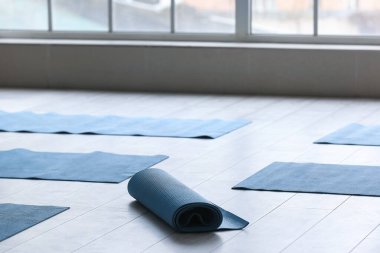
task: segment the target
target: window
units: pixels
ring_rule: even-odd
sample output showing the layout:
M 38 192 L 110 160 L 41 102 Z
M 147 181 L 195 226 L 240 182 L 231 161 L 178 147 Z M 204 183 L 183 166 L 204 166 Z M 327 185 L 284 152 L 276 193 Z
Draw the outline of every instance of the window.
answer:
M 309 35 L 313 34 L 313 0 L 252 0 L 252 34 L 298 34 Z
M 193 0 L 181 0 L 183 1 L 176 0 L 175 12 L 176 14 L 175 25 L 175 31 L 189 33 L 235 33 L 235 0 L 219 0 L 215 1 Z
M 319 20 L 320 34 L 327 35 L 351 35 L 358 36 L 362 35 L 367 36 L 376 35 L 380 35 L 380 0 L 320 0 L 320 16 Z
M 170 32 L 170 22 L 171 0 L 162 1 L 158 0 L 113 0 L 113 23 L 114 31 L 127 32 Z
M 72 38 L 129 39 L 170 40 L 183 40 L 251 42 L 286 42 L 309 43 L 349 43 L 380 44 L 380 0 L 375 0 L 0 0 L 0 37 Z
M 52 18 L 53 26 L 53 30 L 60 31 L 108 31 L 108 20 L 107 1 L 101 0 L 52 0 L 52 6 L 53 20 Z
M 0 0 L 0 29 L 5 30 L 47 30 L 48 28 L 47 20 L 48 14 L 46 6 L 46 0 Z

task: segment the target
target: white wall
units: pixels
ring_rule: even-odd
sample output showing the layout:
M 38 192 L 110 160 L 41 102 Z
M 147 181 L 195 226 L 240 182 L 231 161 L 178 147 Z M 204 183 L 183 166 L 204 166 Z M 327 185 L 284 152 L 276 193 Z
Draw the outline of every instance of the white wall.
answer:
M 171 45 L 126 45 L 117 44 L 113 45 L 87 45 L 83 44 L 71 45 L 60 43 L 51 44 L 27 43 L 0 43 L 0 86 L 5 87 L 68 88 L 138 91 L 226 93 L 288 95 L 380 97 L 380 50 L 376 47 L 354 47 L 344 46 L 340 47 L 316 46 L 231 46 L 227 44 L 202 45 L 198 46 L 184 43 Z

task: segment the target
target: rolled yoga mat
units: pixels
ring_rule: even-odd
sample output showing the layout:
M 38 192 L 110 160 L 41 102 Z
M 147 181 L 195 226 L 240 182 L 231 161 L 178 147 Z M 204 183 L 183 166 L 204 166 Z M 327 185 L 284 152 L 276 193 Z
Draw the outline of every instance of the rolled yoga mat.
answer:
M 23 231 L 44 221 L 56 215 L 69 209 L 68 207 L 46 206 L 23 205 L 15 204 L 0 204 L 0 241 L 7 239 L 12 236 Z
M 374 166 L 345 165 L 325 164 L 303 163 L 291 163 L 275 162 L 233 187 L 233 189 L 252 190 L 275 191 L 314 193 L 337 194 L 348 195 L 371 196 L 380 196 L 380 166 Z
M 128 188 L 129 194 L 149 210 L 164 221 L 175 230 L 179 232 L 207 232 L 219 230 L 235 230 L 245 228 L 249 223 L 241 218 L 215 205 L 198 194 L 164 171 L 157 169 L 147 169 L 136 174 L 129 180 Z
M 115 135 L 147 136 L 166 137 L 201 138 L 216 138 L 242 127 L 250 123 L 248 120 L 233 120 L 229 121 L 216 119 L 212 120 L 180 119 L 148 118 L 133 118 L 113 116 L 68 115 L 63 115 L 52 113 L 40 114 L 29 112 L 22 112 L 10 113 L 0 111 L 0 131 L 13 132 L 55 133 L 86 134 Z
M 314 143 L 319 144 L 330 144 L 351 145 L 374 146 L 380 146 L 380 125 L 374 126 L 366 126 L 358 124 L 351 124 L 330 134 L 314 142 Z
M 22 149 L 16 149 L 7 151 L 0 151 L 0 178 L 34 179 L 49 180 L 76 181 L 110 183 L 119 183 L 129 178 L 139 171 L 146 169 L 168 158 L 167 156 L 162 155 L 150 156 L 128 155 L 121 155 L 101 152 L 85 153 L 64 153 L 38 152 Z

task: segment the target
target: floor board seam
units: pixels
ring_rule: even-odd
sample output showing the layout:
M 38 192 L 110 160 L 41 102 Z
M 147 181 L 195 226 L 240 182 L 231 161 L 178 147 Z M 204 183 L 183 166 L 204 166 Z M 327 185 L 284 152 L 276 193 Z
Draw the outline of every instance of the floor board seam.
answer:
M 329 216 L 336 210 L 350 199 L 351 196 L 349 196 L 336 207 L 327 214 L 321 219 L 310 227 L 310 228 L 305 231 L 292 242 L 285 247 L 281 250 L 278 252 L 280 253 L 284 252 L 286 250 L 290 247 L 306 234 L 314 228 Z
M 85 215 L 107 204 L 117 199 L 121 196 L 124 196 L 124 194 L 117 197 L 104 203 L 103 204 L 89 210 L 81 214 L 63 222 L 33 237 L 28 239 L 17 245 L 13 247 L 6 251 L 4 252 L 9 252 L 9 251 L 14 249 L 39 237 L 51 231 L 56 229 L 61 226 L 76 219 Z
M 372 229 L 367 235 L 352 248 L 349 252 L 350 253 L 354 252 L 371 234 L 380 227 L 380 223 Z
M 278 209 L 282 206 L 287 202 L 293 198 L 298 194 L 294 193 L 288 198 L 284 201 L 272 209 L 268 212 L 263 215 L 258 219 L 254 222 L 249 224 L 246 228 L 248 228 L 252 227 L 257 223 L 273 212 Z M 237 233 L 232 237 L 223 242 L 210 251 L 211 252 L 213 252 L 219 248 L 223 246 L 222 245 L 227 243 L 232 240 L 237 236 L 243 232 L 244 231 L 240 231 Z

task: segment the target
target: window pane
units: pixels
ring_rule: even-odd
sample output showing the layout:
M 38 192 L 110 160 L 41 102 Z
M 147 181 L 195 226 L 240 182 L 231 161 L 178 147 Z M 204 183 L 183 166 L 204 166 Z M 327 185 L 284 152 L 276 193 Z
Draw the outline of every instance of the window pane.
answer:
M 114 30 L 117 31 L 144 32 L 170 32 L 170 10 L 171 0 L 113 0 L 114 22 Z
M 53 30 L 68 31 L 104 31 L 108 30 L 108 0 L 52 0 L 53 18 Z
M 319 26 L 319 33 L 325 35 L 380 35 L 380 0 L 321 0 L 320 3 Z
M 308 35 L 313 34 L 313 0 L 252 0 L 252 33 L 261 34 L 280 34 L 303 35 Z
M 48 30 L 47 5 L 46 0 L 0 0 L 0 29 L 13 30 Z
M 176 32 L 202 33 L 235 33 L 235 0 L 176 0 Z

